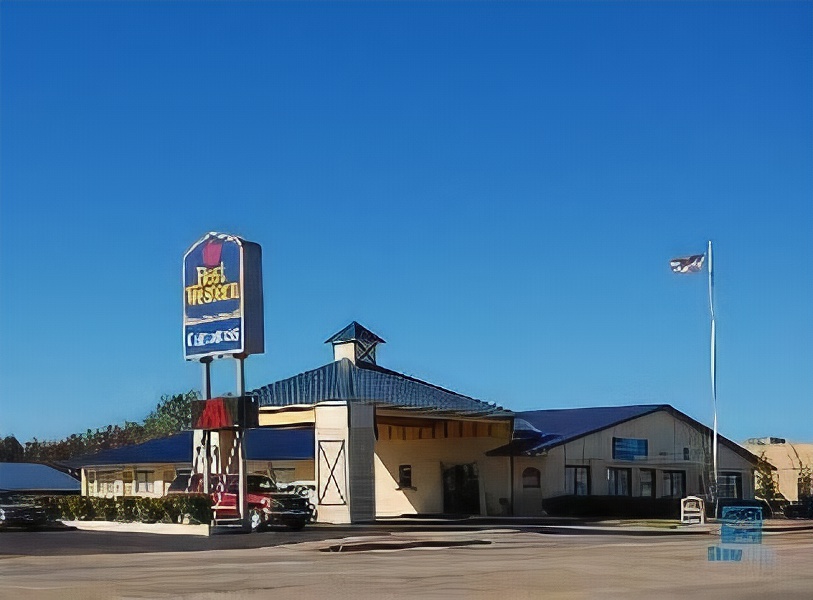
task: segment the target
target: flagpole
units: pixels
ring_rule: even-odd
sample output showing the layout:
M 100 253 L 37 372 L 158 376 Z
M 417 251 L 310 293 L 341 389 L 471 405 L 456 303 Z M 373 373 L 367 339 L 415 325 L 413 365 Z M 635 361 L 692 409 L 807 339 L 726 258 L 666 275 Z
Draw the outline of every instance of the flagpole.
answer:
M 709 239 L 707 252 L 708 260 L 708 274 L 709 300 L 711 323 L 711 338 L 710 361 L 713 408 L 713 459 L 714 481 L 714 492 L 713 497 L 716 502 L 718 491 L 718 432 L 717 409 L 716 370 L 716 327 L 713 296 L 713 270 L 712 247 L 712 241 Z

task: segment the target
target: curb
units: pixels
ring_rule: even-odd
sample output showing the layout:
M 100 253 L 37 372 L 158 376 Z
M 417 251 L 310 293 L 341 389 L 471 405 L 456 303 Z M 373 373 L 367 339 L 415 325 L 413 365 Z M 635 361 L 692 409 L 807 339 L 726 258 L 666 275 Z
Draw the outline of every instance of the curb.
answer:
M 210 536 L 210 525 L 189 525 L 166 523 L 128 523 L 104 521 L 62 521 L 67 526 L 86 531 L 97 531 L 127 533 L 145 533 L 169 535 L 183 535 Z

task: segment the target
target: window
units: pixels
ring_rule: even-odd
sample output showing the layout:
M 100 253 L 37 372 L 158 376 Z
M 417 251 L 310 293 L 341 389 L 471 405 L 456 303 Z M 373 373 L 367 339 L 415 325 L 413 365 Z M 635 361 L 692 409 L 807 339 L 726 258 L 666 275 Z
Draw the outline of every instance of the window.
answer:
M 648 439 L 619 438 L 613 437 L 612 444 L 612 456 L 614 460 L 634 460 L 638 458 L 646 458 L 648 455 Z
M 96 493 L 100 495 L 113 495 L 116 478 L 116 473 L 112 471 L 105 472 L 101 472 L 97 473 L 96 486 Z
M 685 496 L 685 471 L 663 471 L 662 483 L 663 497 L 668 497 L 681 498 Z
M 684 461 L 689 461 L 690 459 L 690 451 L 688 447 L 684 447 L 683 450 L 683 457 Z
M 412 471 L 411 465 L 399 465 L 399 476 L 398 489 L 415 489 L 412 484 Z
M 522 480 L 523 488 L 541 488 L 541 477 L 540 472 L 537 468 L 529 467 L 523 470 L 522 476 Z
M 650 469 L 641 469 L 639 475 L 640 476 L 639 483 L 639 495 L 642 497 L 655 497 L 655 471 Z
M 153 473 L 145 471 L 138 471 L 137 474 L 137 478 L 136 493 L 153 493 Z
M 623 468 L 612 468 L 608 468 L 608 495 L 625 496 L 631 496 L 631 469 Z
M 589 480 L 589 467 L 583 466 L 566 466 L 566 493 L 572 495 L 590 495 Z
M 719 475 L 718 482 L 718 497 L 723 498 L 742 498 L 742 475 L 739 473 L 726 473 L 724 472 Z

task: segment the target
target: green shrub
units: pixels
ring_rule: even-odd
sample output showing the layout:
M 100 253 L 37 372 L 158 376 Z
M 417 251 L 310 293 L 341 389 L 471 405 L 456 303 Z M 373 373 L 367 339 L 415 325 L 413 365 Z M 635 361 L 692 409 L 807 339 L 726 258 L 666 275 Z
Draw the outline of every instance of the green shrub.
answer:
M 125 498 L 121 498 L 117 500 L 116 509 L 117 507 L 115 520 L 122 522 L 130 522 L 138 520 L 138 514 L 136 508 L 136 498 L 132 497 L 127 497 Z
M 67 496 L 62 507 L 64 518 L 71 520 L 91 520 L 95 518 L 95 502 L 96 498 L 92 498 L 79 496 Z
M 117 504 L 115 499 L 109 498 L 93 498 L 94 511 L 96 520 L 112 521 L 117 519 Z
M 209 523 L 211 519 L 211 505 L 210 500 L 205 494 L 183 494 L 163 497 L 164 509 L 169 521 L 174 522 L 183 522 L 186 518 L 193 523 Z
M 185 494 L 155 498 L 130 497 L 120 498 L 108 498 L 73 496 L 39 497 L 38 502 L 51 518 L 65 520 L 104 520 L 108 521 L 153 523 L 157 522 L 174 523 L 209 523 L 211 519 L 211 507 L 209 498 L 202 494 Z

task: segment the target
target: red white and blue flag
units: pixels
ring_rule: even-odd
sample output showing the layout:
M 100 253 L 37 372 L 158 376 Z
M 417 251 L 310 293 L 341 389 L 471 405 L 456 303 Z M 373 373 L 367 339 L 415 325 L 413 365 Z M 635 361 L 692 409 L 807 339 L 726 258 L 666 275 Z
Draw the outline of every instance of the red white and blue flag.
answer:
M 670 266 L 673 272 L 678 273 L 692 273 L 701 271 L 705 258 L 705 254 L 691 256 L 672 259 L 670 262 Z

